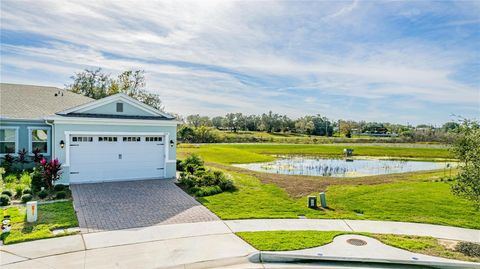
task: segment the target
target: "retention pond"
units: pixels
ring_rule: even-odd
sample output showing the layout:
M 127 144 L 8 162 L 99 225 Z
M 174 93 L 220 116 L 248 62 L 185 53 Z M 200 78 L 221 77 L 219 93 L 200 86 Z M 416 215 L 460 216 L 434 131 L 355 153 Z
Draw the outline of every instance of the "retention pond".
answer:
M 409 172 L 425 170 L 443 169 L 448 170 L 456 164 L 449 162 L 429 162 L 419 161 L 397 160 L 371 159 L 328 159 L 311 157 L 283 156 L 276 161 L 265 163 L 261 163 L 239 164 L 235 166 L 251 170 L 263 172 L 292 175 L 324 176 L 339 177 L 352 177 L 378 175 Z

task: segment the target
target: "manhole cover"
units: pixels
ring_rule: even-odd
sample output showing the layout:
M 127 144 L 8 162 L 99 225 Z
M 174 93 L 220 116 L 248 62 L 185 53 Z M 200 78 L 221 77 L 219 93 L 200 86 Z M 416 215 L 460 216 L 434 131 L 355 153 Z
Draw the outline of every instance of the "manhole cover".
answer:
M 357 239 L 348 239 L 347 242 L 348 243 L 355 246 L 363 246 L 367 244 L 367 242 L 363 240 Z

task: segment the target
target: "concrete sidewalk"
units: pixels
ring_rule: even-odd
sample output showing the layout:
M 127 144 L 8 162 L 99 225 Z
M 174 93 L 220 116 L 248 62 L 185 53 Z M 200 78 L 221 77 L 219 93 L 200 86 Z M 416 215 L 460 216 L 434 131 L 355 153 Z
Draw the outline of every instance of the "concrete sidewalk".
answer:
M 246 220 L 235 220 L 223 221 L 233 232 L 260 231 L 287 230 L 308 230 L 331 231 L 368 232 L 373 233 L 405 235 L 428 236 L 444 239 L 463 241 L 480 242 L 480 230 L 438 225 L 415 223 L 384 221 L 354 220 L 317 219 L 250 219 Z
M 162 225 L 122 230 L 75 235 L 2 246 L 0 248 L 0 267 L 6 268 L 129 268 L 141 266 L 143 268 L 156 268 L 178 266 L 182 268 L 199 267 L 221 267 L 233 263 L 246 262 L 249 255 L 257 252 L 254 248 L 236 236 L 233 232 L 244 231 L 290 230 L 328 230 L 402 234 L 406 234 L 480 242 L 480 230 L 475 230 L 435 225 L 379 221 L 292 219 L 271 219 L 269 220 L 243 220 L 221 221 Z

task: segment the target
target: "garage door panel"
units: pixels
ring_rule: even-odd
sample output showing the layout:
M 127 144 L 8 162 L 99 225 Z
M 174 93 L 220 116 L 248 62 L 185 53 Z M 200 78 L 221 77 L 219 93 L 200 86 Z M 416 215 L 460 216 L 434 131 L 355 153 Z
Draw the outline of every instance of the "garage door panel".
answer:
M 101 135 L 97 136 L 90 136 L 86 139 L 72 135 L 70 151 L 70 180 L 75 183 L 88 182 L 142 178 L 158 178 L 163 177 L 165 165 L 165 145 L 157 141 L 147 141 L 146 136 L 137 136 L 130 138 L 133 141 L 123 141 L 123 136 L 105 136 Z M 114 142 L 111 137 L 116 137 Z M 74 137 L 78 141 L 73 141 Z

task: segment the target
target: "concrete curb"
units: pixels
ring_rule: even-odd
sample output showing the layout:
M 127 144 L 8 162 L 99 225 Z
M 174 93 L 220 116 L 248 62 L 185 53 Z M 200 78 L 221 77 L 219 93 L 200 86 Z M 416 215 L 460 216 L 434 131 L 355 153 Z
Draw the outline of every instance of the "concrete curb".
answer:
M 259 257 L 260 257 L 259 252 L 254 252 L 254 253 L 243 256 L 231 257 L 213 260 L 202 261 L 189 264 L 181 264 L 172 266 L 162 267 L 159 268 L 163 269 L 198 269 L 215 268 L 219 268 L 223 267 L 236 265 L 243 264 L 247 262 L 260 262 Z
M 389 259 L 365 258 L 351 258 L 331 256 L 315 256 L 291 254 L 282 254 L 271 252 L 262 251 L 258 253 L 258 260 L 263 263 L 308 263 L 325 261 L 342 262 L 378 263 L 389 264 L 427 266 L 437 268 L 480 269 L 480 263 L 455 261 L 449 262 L 417 261 Z

